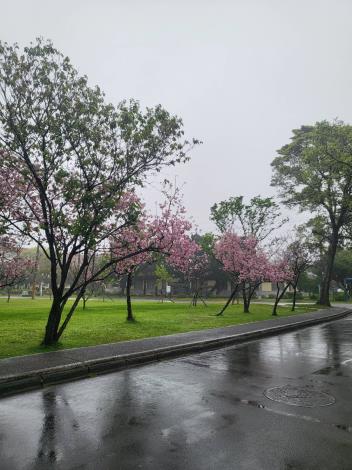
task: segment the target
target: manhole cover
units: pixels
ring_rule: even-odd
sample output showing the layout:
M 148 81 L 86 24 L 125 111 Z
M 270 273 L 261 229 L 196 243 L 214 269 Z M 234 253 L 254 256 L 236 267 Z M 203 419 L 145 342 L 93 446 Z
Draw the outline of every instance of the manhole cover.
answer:
M 299 387 L 291 385 L 286 385 L 284 386 L 271 388 L 266 390 L 264 394 L 266 397 L 274 401 L 296 406 L 308 407 L 327 406 L 335 403 L 335 398 L 331 395 L 327 393 L 315 390 L 308 386 L 303 387 Z

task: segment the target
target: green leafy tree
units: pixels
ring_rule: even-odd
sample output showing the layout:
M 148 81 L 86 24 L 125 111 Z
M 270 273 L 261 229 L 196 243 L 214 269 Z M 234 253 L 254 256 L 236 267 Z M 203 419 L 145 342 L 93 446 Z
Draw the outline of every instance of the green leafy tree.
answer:
M 239 227 L 244 236 L 253 236 L 260 242 L 267 238 L 271 234 L 285 223 L 288 219 L 282 218 L 280 208 L 276 202 L 271 197 L 263 198 L 257 195 L 251 199 L 248 204 L 244 203 L 242 195 L 237 197 L 233 197 L 215 204 L 211 208 L 211 220 L 214 222 L 221 233 L 238 228 Z
M 214 251 L 214 246 L 216 241 L 216 237 L 212 232 L 207 232 L 200 236 L 198 235 L 196 239 L 202 250 L 208 257 L 208 265 L 207 269 L 206 280 L 213 281 L 213 286 L 207 289 L 207 296 L 214 294 L 212 293 L 223 289 L 227 284 L 228 280 L 233 280 L 224 271 L 221 264 L 215 256 Z
M 302 273 L 302 274 L 299 279 L 297 286 L 299 290 L 299 291 L 308 293 L 311 296 L 315 296 L 317 295 L 319 291 L 320 279 L 317 274 L 314 273 L 314 265 L 313 268 Z
M 79 75 L 68 59 L 55 49 L 51 42 L 40 39 L 22 51 L 15 45 L 0 42 L 0 174 L 16 172 L 18 183 L 17 188 L 11 188 L 13 199 L 12 210 L 0 211 L 0 216 L 11 229 L 24 235 L 39 245 L 50 264 L 52 303 L 48 318 L 43 343 L 48 346 L 59 340 L 75 308 L 90 283 L 104 280 L 107 270 L 121 260 L 110 258 L 103 266 L 93 269 L 94 260 L 99 254 L 106 253 L 107 240 L 124 227 L 135 224 L 139 213 L 138 205 L 132 201 L 133 188 L 144 183 L 148 174 L 188 159 L 187 152 L 198 141 L 184 141 L 182 121 L 169 113 L 159 105 L 142 111 L 137 101 L 121 102 L 117 107 L 106 103 L 104 95 L 98 87 L 89 87 L 87 77 Z M 63 310 L 70 296 L 76 297 L 66 318 L 62 323 Z M 80 263 L 68 286 L 68 278 L 73 261 L 79 258 Z M 123 257 L 134 256 L 132 252 Z
M 352 216 L 352 127 L 339 121 L 329 122 L 323 121 L 311 126 L 303 126 L 299 129 L 295 129 L 290 143 L 278 150 L 279 155 L 272 162 L 273 172 L 272 185 L 279 188 L 281 198 L 288 207 L 297 207 L 302 211 L 309 211 L 319 223 L 324 249 L 324 257 L 325 261 L 320 292 L 319 305 L 330 305 L 329 296 L 330 285 L 336 251 L 343 235 L 344 228 L 351 224 Z

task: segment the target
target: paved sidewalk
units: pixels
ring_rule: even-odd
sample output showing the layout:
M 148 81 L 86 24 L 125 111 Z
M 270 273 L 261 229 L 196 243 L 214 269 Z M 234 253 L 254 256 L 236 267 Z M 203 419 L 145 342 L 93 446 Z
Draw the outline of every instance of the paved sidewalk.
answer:
M 48 384 L 85 377 L 143 363 L 156 361 L 176 356 L 212 349 L 295 329 L 326 321 L 334 320 L 352 313 L 352 307 L 346 305 L 288 317 L 279 317 L 257 322 L 158 337 L 108 344 L 43 353 L 0 360 L 0 396 L 20 391 L 41 387 Z

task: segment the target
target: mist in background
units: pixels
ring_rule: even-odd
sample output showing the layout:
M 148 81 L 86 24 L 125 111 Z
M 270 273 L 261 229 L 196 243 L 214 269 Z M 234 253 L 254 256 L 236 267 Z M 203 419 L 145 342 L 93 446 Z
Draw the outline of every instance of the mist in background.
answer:
M 107 100 L 116 104 L 123 99 L 136 98 L 146 107 L 161 103 L 169 112 L 182 116 L 187 136 L 201 139 L 204 143 L 193 151 L 190 163 L 164 172 L 161 177 L 184 184 L 185 205 L 203 231 L 215 228 L 209 220 L 210 205 L 233 195 L 243 195 L 249 198 L 255 195 L 275 195 L 275 189 L 270 187 L 271 170 L 270 163 L 276 154 L 276 150 L 289 141 L 292 129 L 321 120 L 338 118 L 352 123 L 352 2 L 348 0 L 217 0 L 128 0 L 83 0 L 52 2 L 41 0 L 0 0 L 1 14 L 1 40 L 26 45 L 38 36 L 51 39 L 56 47 L 69 57 L 80 73 L 88 76 L 91 85 L 98 85 L 106 92 Z M 154 176 L 143 193 L 151 210 L 160 198 L 159 176 Z

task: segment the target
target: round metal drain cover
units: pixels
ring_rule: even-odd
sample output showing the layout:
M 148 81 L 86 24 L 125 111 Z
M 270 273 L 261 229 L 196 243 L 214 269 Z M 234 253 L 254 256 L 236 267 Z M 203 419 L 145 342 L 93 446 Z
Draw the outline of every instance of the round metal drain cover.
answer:
M 294 406 L 310 407 L 314 407 L 331 405 L 335 403 L 335 398 L 331 395 L 327 393 L 315 390 L 311 387 L 307 386 L 300 387 L 291 385 L 285 385 L 285 386 L 270 388 L 265 391 L 264 395 L 271 400 Z

